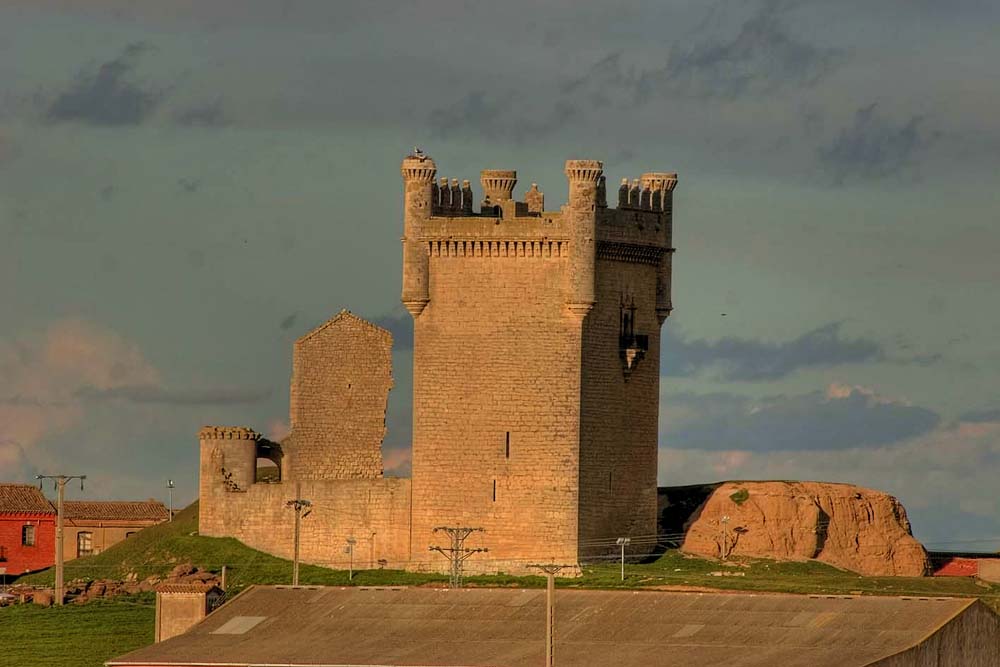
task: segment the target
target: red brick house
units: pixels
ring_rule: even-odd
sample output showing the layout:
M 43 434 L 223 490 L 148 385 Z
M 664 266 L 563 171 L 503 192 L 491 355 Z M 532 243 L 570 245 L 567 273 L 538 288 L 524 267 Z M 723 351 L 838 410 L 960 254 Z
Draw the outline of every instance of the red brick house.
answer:
M 6 569 L 6 576 L 17 576 L 27 572 L 43 569 L 54 564 L 56 511 L 40 490 L 34 485 L 0 483 L 0 569 Z

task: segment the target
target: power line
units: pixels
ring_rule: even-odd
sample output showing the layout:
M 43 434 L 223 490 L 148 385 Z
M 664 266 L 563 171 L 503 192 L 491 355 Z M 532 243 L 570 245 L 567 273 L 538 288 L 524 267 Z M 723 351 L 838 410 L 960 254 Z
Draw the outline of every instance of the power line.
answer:
M 546 667 L 554 667 L 554 644 L 555 640 L 554 631 L 554 609 L 555 575 L 559 573 L 562 569 L 576 567 L 571 565 L 561 565 L 552 563 L 550 564 L 530 564 L 526 567 L 541 570 L 546 576 L 547 580 L 546 595 Z
M 82 492 L 86 475 L 39 475 L 35 475 L 39 482 L 40 490 L 44 479 L 53 480 L 57 493 L 56 558 L 56 567 L 54 591 L 56 599 L 56 605 L 64 605 L 64 505 L 65 487 L 68 482 L 74 479 L 79 479 Z
M 292 585 L 297 587 L 299 582 L 300 540 L 300 527 L 301 519 L 305 518 L 313 510 L 309 509 L 312 505 L 311 501 L 301 498 L 301 484 L 296 483 L 296 498 L 291 500 L 286 501 L 285 506 L 294 510 L 294 549 L 293 568 Z
M 451 547 L 429 546 L 429 550 L 438 552 L 445 556 L 450 561 L 450 587 L 455 588 L 460 588 L 462 584 L 464 562 L 474 554 L 489 552 L 488 548 L 464 548 L 464 541 L 473 533 L 486 531 L 480 527 L 435 527 L 432 532 L 436 533 L 440 531 L 447 533 L 451 539 Z

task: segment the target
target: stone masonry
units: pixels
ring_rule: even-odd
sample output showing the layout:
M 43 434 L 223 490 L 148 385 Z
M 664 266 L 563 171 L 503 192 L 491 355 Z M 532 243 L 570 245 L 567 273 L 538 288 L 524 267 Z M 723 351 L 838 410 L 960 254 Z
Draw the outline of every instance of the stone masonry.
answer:
M 282 442 L 284 455 L 288 457 L 287 473 L 296 480 L 349 479 L 382 477 L 381 443 L 384 436 L 388 393 L 392 386 L 391 363 L 391 335 L 386 331 L 343 310 L 335 318 L 295 341 L 293 357 L 293 373 L 290 390 L 290 415 L 291 435 Z
M 356 555 L 367 551 L 370 562 L 412 569 L 446 569 L 448 563 L 427 548 L 446 539 L 432 530 L 439 526 L 483 527 L 466 545 L 489 547 L 489 553 L 467 561 L 470 571 L 523 571 L 527 563 L 552 560 L 569 563 L 606 551 L 618 536 L 646 536 L 656 533 L 656 472 L 660 327 L 670 312 L 672 197 L 677 175 L 652 172 L 619 187 L 616 208 L 609 207 L 602 162 L 590 160 L 566 161 L 570 200 L 558 210 L 544 210 L 544 196 L 533 183 L 523 202 L 514 200 L 517 173 L 505 170 L 483 170 L 478 204 L 468 180 L 438 178 L 435 162 L 418 151 L 404 159 L 403 303 L 414 318 L 413 480 L 383 478 L 380 451 L 387 394 L 391 384 L 388 333 L 345 312 L 296 342 L 291 394 L 291 435 L 281 443 L 270 443 L 250 429 L 207 427 L 201 433 L 201 533 L 233 536 L 258 548 L 283 555 L 291 554 L 291 517 L 283 502 L 297 495 L 312 500 L 314 511 L 303 523 L 302 557 L 309 562 L 338 563 L 346 537 L 357 539 Z M 255 470 L 259 457 L 279 464 L 281 483 L 256 483 Z

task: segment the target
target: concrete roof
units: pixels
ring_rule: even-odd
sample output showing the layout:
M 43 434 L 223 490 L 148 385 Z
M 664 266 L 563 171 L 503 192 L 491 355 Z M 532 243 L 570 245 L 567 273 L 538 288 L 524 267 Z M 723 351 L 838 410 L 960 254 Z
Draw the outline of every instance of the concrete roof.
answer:
M 544 663 L 544 590 L 396 588 L 376 589 L 320 587 L 252 587 L 223 606 L 187 633 L 109 661 L 108 665 L 253 665 L 533 667 Z M 560 664 L 584 667 L 662 664 L 665 655 L 673 665 L 706 666 L 859 667 L 917 644 L 971 606 L 976 600 L 945 598 L 833 597 L 778 595 L 576 590 L 559 589 L 556 594 L 556 657 Z

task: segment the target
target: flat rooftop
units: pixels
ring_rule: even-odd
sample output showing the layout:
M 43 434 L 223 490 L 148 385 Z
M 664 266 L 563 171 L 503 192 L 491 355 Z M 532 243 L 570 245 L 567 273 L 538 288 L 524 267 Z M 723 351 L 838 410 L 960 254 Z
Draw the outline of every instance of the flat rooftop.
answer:
M 238 595 L 185 634 L 114 659 L 107 665 L 233 665 L 372 666 L 535 667 L 544 663 L 544 589 L 510 589 L 354 588 L 257 586 Z M 708 666 L 859 667 L 915 646 L 978 602 L 973 599 L 772 595 L 557 589 L 556 596 L 556 657 L 559 664 L 581 667 L 669 664 L 690 667 Z

